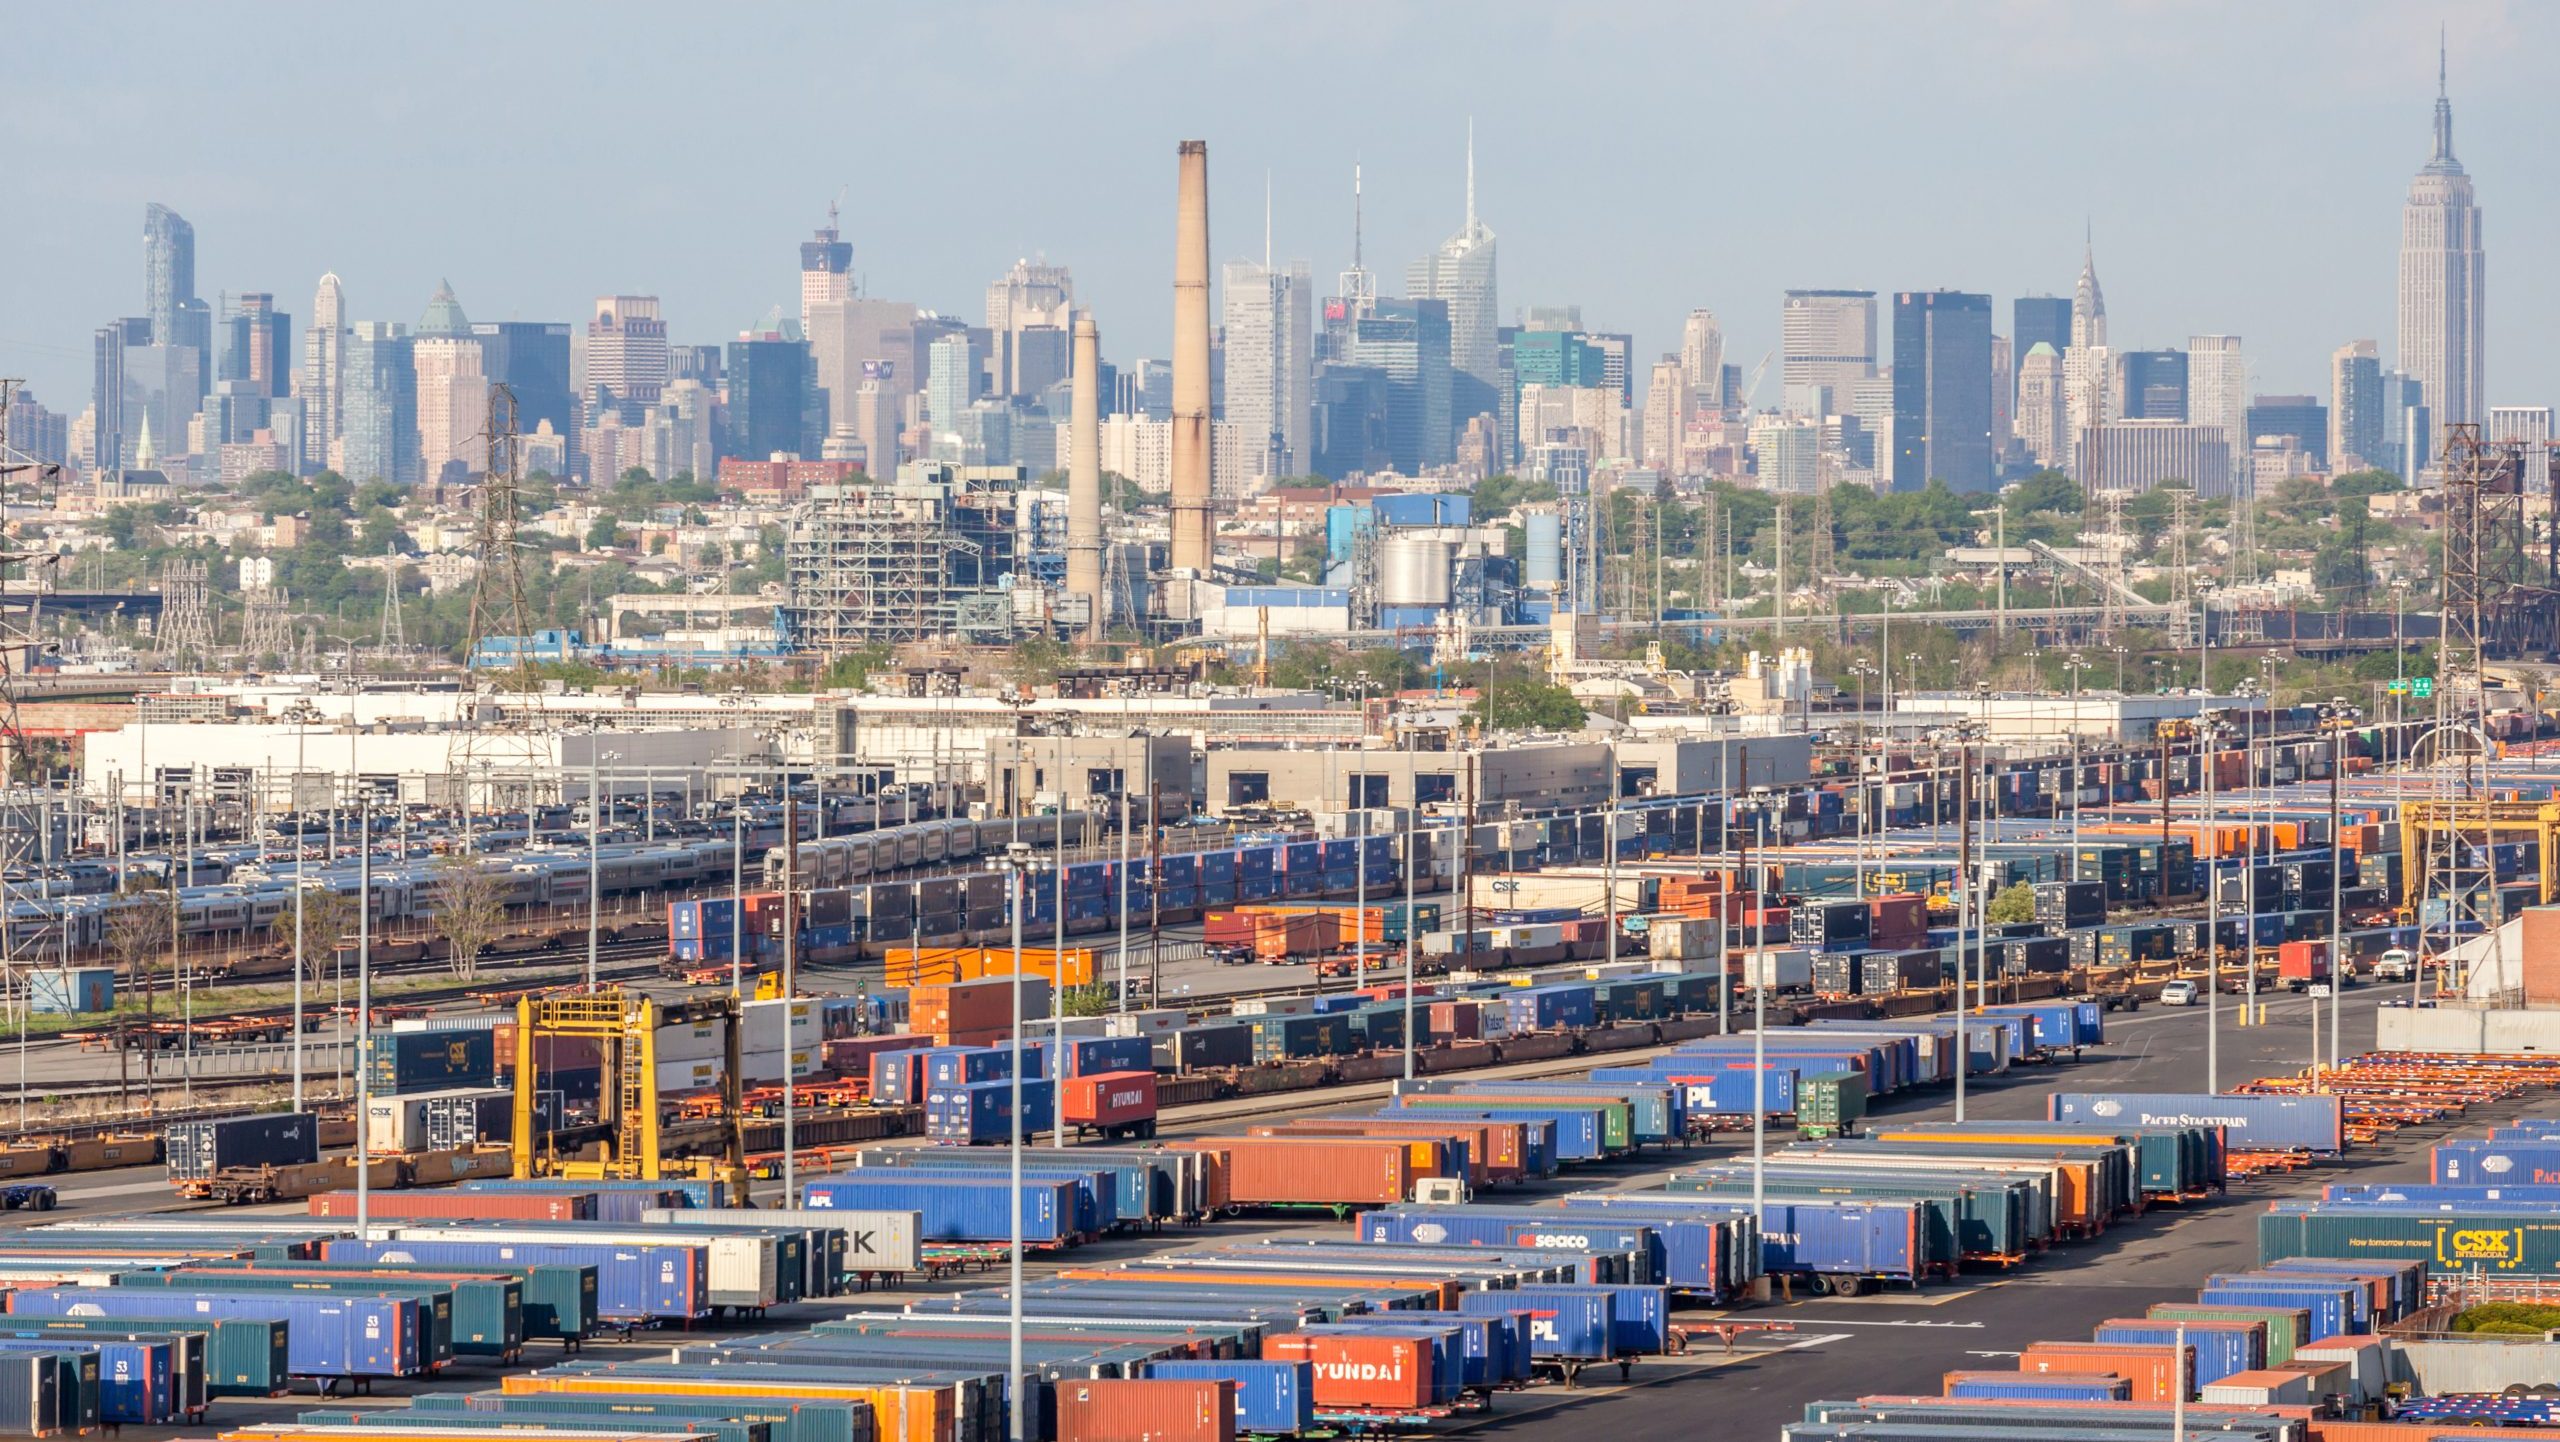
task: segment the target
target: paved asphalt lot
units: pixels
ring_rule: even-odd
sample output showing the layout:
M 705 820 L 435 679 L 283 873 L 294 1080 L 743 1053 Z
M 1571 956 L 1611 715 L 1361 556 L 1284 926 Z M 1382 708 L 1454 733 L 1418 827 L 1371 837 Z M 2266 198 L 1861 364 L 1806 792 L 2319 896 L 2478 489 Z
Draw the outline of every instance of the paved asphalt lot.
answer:
M 1968 1368 L 2006 1369 L 2024 1344 L 2045 1338 L 2082 1338 L 2101 1319 L 2139 1314 L 2154 1302 L 2190 1298 L 2207 1273 L 2255 1264 L 2253 1215 L 2267 1199 L 2306 1193 L 2342 1176 L 2411 1177 L 2439 1128 L 2404 1135 L 2345 1162 L 2237 1187 L 2226 1201 L 2157 1209 L 2094 1240 L 2059 1249 L 2008 1275 L 1975 1275 L 1924 1289 L 1849 1300 L 1815 1298 L 1739 1310 L 1736 1317 L 1792 1323 L 1796 1331 L 1750 1339 L 1728 1356 L 1709 1344 L 1694 1357 L 1639 1363 L 1631 1381 L 1505 1395 L 1489 1415 L 1452 1430 L 1467 1436 L 1558 1437 L 1604 1434 L 1613 1442 L 1693 1442 L 1699 1438 L 1774 1439 L 1810 1400 L 1882 1393 L 1937 1393 L 1942 1372 Z M 2110 1043 L 2073 1066 L 2022 1069 L 1971 1093 L 1967 1108 L 1974 1117 L 2041 1117 L 2048 1090 L 2202 1090 L 2204 1083 L 2205 1013 L 2154 1008 L 2109 1018 Z M 2266 1026 L 2243 1030 L 2223 1011 L 2222 1077 L 2229 1083 L 2301 1066 L 2308 1053 L 2307 1001 L 2288 998 L 2269 1003 Z M 315 1402 L 308 1396 L 221 1403 L 214 1419 L 223 1427 L 289 1419 Z M 1664 1170 L 1657 1158 L 1571 1179 L 1573 1187 L 1650 1185 Z M 1339 1226 L 1313 1221 L 1218 1227 L 1195 1236 L 1340 1235 Z M 1072 1253 L 1072 1265 L 1137 1254 L 1191 1239 L 1172 1234 L 1160 1239 L 1123 1239 Z M 2349 1053 L 2369 1045 L 2378 988 L 2347 997 Z M 841 1301 L 788 1309 L 751 1330 L 791 1327 L 853 1309 Z M 424 1387 L 466 1391 L 496 1385 L 494 1372 L 464 1366 Z M 652 1354 L 677 1338 L 660 1333 L 637 1342 L 591 1344 L 589 1356 Z M 1912 1119 L 1953 1115 L 1952 1097 L 1936 1096 L 1886 1113 Z M 1678 1160 L 1749 1153 L 1746 1139 L 1720 1142 Z M 2475 1129 L 2532 1104 L 2522 1101 L 2498 1113 L 2476 1113 L 2461 1125 Z M 139 1195 L 94 1198 L 99 1207 L 147 1204 Z M 385 1387 L 371 1402 L 394 1405 L 410 1387 Z M 950 1285 L 984 1286 L 1001 1280 L 997 1272 Z M 893 1306 L 906 1294 L 881 1294 L 880 1305 Z M 1035 1274 L 1067 1263 L 1036 1261 Z M 209 1428 L 165 1435 L 211 1436 Z

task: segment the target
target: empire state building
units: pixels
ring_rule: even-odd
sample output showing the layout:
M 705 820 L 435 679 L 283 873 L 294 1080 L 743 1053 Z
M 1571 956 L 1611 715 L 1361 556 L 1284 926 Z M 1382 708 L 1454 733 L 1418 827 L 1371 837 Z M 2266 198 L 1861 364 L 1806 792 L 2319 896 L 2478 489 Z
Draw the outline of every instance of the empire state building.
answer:
M 2434 108 L 2434 155 L 2413 179 L 2403 213 L 2398 282 L 2398 357 L 2400 369 L 2422 383 L 2422 397 L 2439 425 L 2482 422 L 2486 417 L 2483 381 L 2485 266 L 2480 208 L 2475 204 L 2472 183 L 2453 153 L 2451 112 L 2440 51 L 2439 95 Z

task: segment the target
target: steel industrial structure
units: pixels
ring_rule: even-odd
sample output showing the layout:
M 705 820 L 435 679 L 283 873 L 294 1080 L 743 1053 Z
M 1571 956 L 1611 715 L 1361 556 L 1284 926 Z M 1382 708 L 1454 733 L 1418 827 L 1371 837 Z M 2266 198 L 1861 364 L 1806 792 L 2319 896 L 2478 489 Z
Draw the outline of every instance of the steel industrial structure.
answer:
M 820 489 L 794 513 L 785 547 L 787 600 L 777 614 L 778 635 L 785 648 L 828 657 L 873 645 L 929 641 L 951 636 L 1000 641 L 1012 633 L 1012 600 L 1006 583 L 1016 564 L 1015 511 L 1024 476 L 1020 467 L 913 467 L 897 481 Z

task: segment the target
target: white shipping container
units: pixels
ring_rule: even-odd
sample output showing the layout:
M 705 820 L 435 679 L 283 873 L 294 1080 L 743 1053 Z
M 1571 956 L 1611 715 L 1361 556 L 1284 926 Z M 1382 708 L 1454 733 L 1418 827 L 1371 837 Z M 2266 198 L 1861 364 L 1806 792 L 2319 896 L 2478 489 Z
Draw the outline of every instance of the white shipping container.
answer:
M 1746 951 L 1743 958 L 1742 984 L 1747 987 L 1776 990 L 1805 989 L 1811 987 L 1811 953 L 1805 949 L 1784 948 L 1762 951 Z
M 1278 1016 L 1311 1014 L 1314 1009 L 1314 999 L 1307 997 L 1249 997 L 1238 1000 L 1234 1005 L 1233 1014 L 1237 1016 Z
M 401 1096 L 368 1098 L 366 1118 L 366 1148 L 371 1153 L 404 1153 L 423 1149 L 426 1145 L 426 1109 L 431 1094 L 413 1094 Z
M 1116 1014 L 1104 1018 L 1109 1026 L 1105 1034 L 1115 1036 L 1154 1035 L 1173 1031 L 1188 1023 L 1189 1012 L 1170 1009 L 1152 1009 Z
M 916 1212 L 787 1208 L 650 1209 L 642 1215 L 645 1224 L 706 1224 L 737 1223 L 753 1226 L 777 1226 L 839 1229 L 846 1234 L 845 1260 L 849 1270 L 872 1272 L 915 1272 L 922 1263 L 917 1237 L 921 1216 Z

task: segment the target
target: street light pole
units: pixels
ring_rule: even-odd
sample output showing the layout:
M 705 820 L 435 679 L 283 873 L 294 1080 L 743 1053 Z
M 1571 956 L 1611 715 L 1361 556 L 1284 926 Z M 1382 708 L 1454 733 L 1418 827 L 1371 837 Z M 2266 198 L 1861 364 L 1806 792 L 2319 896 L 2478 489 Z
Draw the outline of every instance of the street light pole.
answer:
M 1009 1210 L 1007 1349 L 1011 1420 L 1010 1442 L 1037 1442 L 1029 1424 L 1028 1389 L 1024 1382 L 1024 1255 L 1023 1194 L 1024 1149 L 1023 1084 L 1023 912 L 1026 901 L 1024 877 L 1032 855 L 1027 843 L 1009 843 L 1005 855 L 1010 881 L 1012 964 L 1009 981 L 1011 1063 L 1010 1067 Z
M 371 886 L 371 852 L 369 822 L 369 797 L 360 790 L 357 799 L 359 827 L 358 963 L 357 1046 L 357 1096 L 355 1158 L 358 1236 L 369 1236 L 370 1206 L 369 1183 L 371 1078 L 373 1054 L 372 1019 L 370 1013 L 370 915 L 374 902 Z
M 2208 915 L 2207 1040 L 2208 1095 L 2219 1095 L 2219 1045 L 2218 1004 L 2220 969 L 2219 923 L 2220 871 L 2223 849 L 2215 817 L 2215 760 L 2223 729 L 2218 712 L 2207 711 L 2199 719 L 2197 727 L 2202 803 L 2202 834 L 2211 852 L 2207 868 Z M 2169 784 L 2165 772 L 2162 778 L 2164 794 Z

